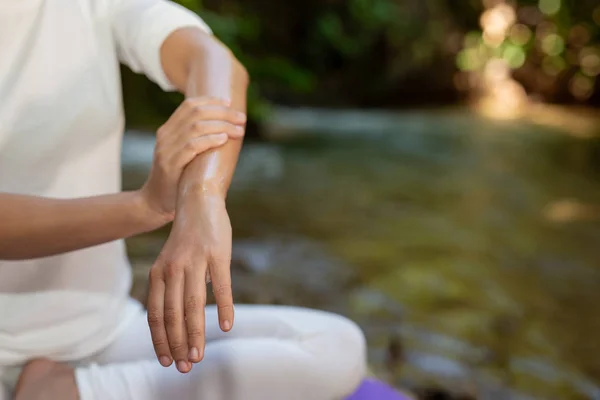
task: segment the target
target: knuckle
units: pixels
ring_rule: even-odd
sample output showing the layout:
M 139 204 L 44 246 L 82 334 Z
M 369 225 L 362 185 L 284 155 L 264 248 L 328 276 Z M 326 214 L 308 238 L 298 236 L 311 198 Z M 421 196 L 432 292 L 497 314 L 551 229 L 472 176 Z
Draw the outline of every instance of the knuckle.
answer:
M 204 332 L 202 329 L 196 328 L 190 328 L 192 329 L 188 329 L 188 336 L 191 338 L 196 339 L 204 337 Z
M 150 269 L 148 276 L 149 276 L 149 280 L 152 281 L 162 280 L 163 278 L 162 271 L 154 266 Z
M 186 347 L 183 342 L 179 341 L 171 341 L 170 344 L 170 348 L 173 353 L 177 353 L 182 352 L 187 350 Z
M 168 344 L 166 340 L 163 338 L 153 338 L 152 341 L 154 347 L 156 348 L 163 347 Z
M 196 121 L 191 124 L 190 129 L 191 131 L 199 133 L 203 132 L 205 129 L 205 123 L 202 121 Z
M 184 146 L 183 150 L 186 151 L 192 152 L 196 150 L 198 148 L 199 144 L 199 142 L 198 141 L 190 140 Z
M 176 309 L 172 307 L 166 307 L 164 313 L 164 322 L 169 326 L 173 326 L 178 327 L 180 323 L 180 316 Z
M 213 293 L 217 296 L 222 297 L 230 295 L 232 291 L 231 289 L 231 285 L 227 284 L 222 284 L 220 285 L 216 285 L 213 289 Z
M 156 165 L 161 166 L 164 164 L 167 157 L 164 150 L 160 148 L 156 148 L 155 150 L 154 159 Z
M 196 107 L 197 103 L 197 99 L 192 97 L 185 99 L 182 103 L 182 107 L 186 110 L 192 110 Z
M 163 126 L 159 127 L 156 133 L 157 140 L 163 138 L 166 134 L 167 129 L 166 129 L 165 125 L 161 125 Z
M 222 248 L 218 244 L 210 247 L 209 255 L 211 258 L 213 266 L 221 266 L 225 267 L 225 266 L 229 267 L 230 265 L 231 257 L 229 252 Z
M 194 107 L 194 109 L 193 113 L 195 117 L 200 118 L 204 117 L 207 113 L 207 111 L 206 107 L 201 105 L 198 105 Z
M 186 315 L 189 314 L 193 314 L 197 312 L 200 304 L 200 299 L 196 296 L 192 295 L 186 299 L 185 305 Z
M 168 261 L 165 263 L 165 267 L 166 275 L 169 277 L 176 277 L 180 276 L 183 272 L 183 268 L 178 260 L 170 260 L 172 261 Z
M 162 313 L 155 309 L 151 309 L 153 310 L 148 310 L 148 314 L 147 317 L 148 323 L 151 328 L 161 327 L 164 321 L 163 318 Z

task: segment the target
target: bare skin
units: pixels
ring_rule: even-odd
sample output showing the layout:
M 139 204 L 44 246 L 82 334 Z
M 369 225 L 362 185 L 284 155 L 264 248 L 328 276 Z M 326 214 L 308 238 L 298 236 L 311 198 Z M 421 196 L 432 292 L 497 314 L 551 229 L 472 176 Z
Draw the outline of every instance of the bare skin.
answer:
M 163 366 L 168 366 L 175 360 L 178 371 L 185 373 L 191 370 L 192 364 L 202 361 L 205 344 L 205 328 L 206 278 L 210 276 L 217 304 L 220 326 L 223 331 L 229 331 L 233 327 L 234 315 L 230 268 L 232 238 L 231 225 L 225 205 L 225 200 L 243 140 L 231 139 L 226 145 L 200 155 L 185 169 L 180 183 L 175 220 L 169 237 L 150 273 L 150 289 L 148 299 L 148 320 L 157 357 Z M 248 76 L 246 71 L 225 46 L 209 35 L 199 30 L 191 28 L 178 30 L 167 39 L 162 49 L 163 68 L 172 82 L 190 98 L 202 95 L 208 95 L 227 99 L 234 110 L 245 113 Z
M 150 175 L 144 186 L 138 191 L 113 194 L 77 199 L 54 199 L 5 193 L 0 194 L 0 259 L 20 260 L 53 255 L 112 241 L 155 229 L 174 219 L 179 180 L 184 169 L 196 156 L 208 150 L 224 145 L 228 140 L 242 137 L 245 116 L 230 109 L 222 100 L 205 97 L 191 101 L 200 112 L 189 112 L 188 107 L 180 107 L 158 132 L 154 158 Z
M 30 362 L 25 365 L 17 383 L 14 400 L 78 400 L 79 397 L 73 369 L 66 365 L 43 359 L 39 359 Z
M 230 271 L 231 243 L 231 226 L 225 206 L 225 200 L 242 144 L 243 131 L 239 136 L 229 135 L 228 140 L 200 153 L 184 167 L 175 196 L 170 192 L 157 203 L 144 200 L 142 209 L 149 209 L 163 218 L 157 224 L 130 231 L 124 230 L 133 221 L 121 222 L 131 209 L 116 207 L 99 214 L 106 215 L 120 210 L 121 214 L 110 221 L 118 227 L 109 234 L 66 245 L 54 246 L 39 252 L 43 255 L 54 254 L 132 235 L 155 228 L 174 218 L 174 224 L 169 238 L 151 272 L 148 305 L 149 322 L 157 356 L 162 365 L 169 366 L 175 359 L 180 373 L 190 372 L 193 363 L 201 361 L 205 346 L 204 325 L 204 309 L 206 298 L 206 278 L 210 275 L 218 303 L 220 326 L 225 331 L 230 330 L 234 321 Z M 241 127 L 245 122 L 246 96 L 248 73 L 226 47 L 213 37 L 199 30 L 191 28 L 178 30 L 169 36 L 161 48 L 163 67 L 168 77 L 188 98 L 181 109 L 197 112 L 197 100 L 206 97 L 224 99 L 229 108 L 236 112 L 233 124 Z M 66 365 L 46 360 L 34 360 L 24 367 L 14 400 L 78 400 L 78 395 L 73 369 Z M 80 225 L 100 222 L 82 218 L 78 224 L 70 223 L 67 229 L 76 230 Z M 55 222 L 52 228 L 56 228 L 61 223 Z M 84 209 L 90 205 L 77 204 Z M 74 232 L 67 237 L 78 236 Z

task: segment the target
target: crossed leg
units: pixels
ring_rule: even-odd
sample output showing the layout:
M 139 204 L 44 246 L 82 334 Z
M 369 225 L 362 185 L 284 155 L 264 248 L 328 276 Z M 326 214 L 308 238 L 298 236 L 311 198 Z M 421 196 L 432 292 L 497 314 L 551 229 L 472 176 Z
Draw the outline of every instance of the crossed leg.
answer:
M 141 313 L 121 337 L 101 353 L 87 361 L 86 365 L 73 370 L 63 365 L 51 367 L 33 363 L 24 369 L 16 400 L 158 400 L 166 399 L 197 400 L 242 400 L 299 399 L 329 400 L 340 399 L 352 392 L 363 377 L 366 369 L 365 343 L 362 333 L 354 323 L 340 316 L 319 311 L 281 306 L 237 306 L 235 326 L 230 333 L 220 332 L 215 307 L 208 307 L 206 311 L 206 328 L 207 342 L 204 361 L 194 366 L 190 374 L 180 374 L 174 367 L 162 368 L 155 359 L 145 314 Z M 36 387 L 48 386 L 33 393 L 26 381 L 35 378 L 34 367 L 38 368 Z

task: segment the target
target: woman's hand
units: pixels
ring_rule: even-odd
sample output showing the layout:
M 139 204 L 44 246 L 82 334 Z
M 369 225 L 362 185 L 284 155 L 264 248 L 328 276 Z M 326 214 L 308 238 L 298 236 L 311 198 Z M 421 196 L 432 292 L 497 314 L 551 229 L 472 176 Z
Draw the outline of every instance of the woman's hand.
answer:
M 185 168 L 179 186 L 175 220 L 170 236 L 150 274 L 150 292 L 148 300 L 148 317 L 153 341 L 159 361 L 167 367 L 174 359 L 180 372 L 188 372 L 192 367 L 191 363 L 200 361 L 203 356 L 205 340 L 204 311 L 206 296 L 206 280 L 209 274 L 217 302 L 220 326 L 223 331 L 229 331 L 233 325 L 233 304 L 231 288 L 230 264 L 232 239 L 230 222 L 225 206 L 225 199 L 237 162 L 242 140 L 233 138 L 223 146 L 199 156 Z M 195 28 L 184 28 L 176 31 L 167 38 L 161 49 L 161 55 L 167 75 L 184 94 L 193 97 L 206 94 L 231 99 L 231 107 L 241 112 L 246 111 L 246 99 L 249 77 L 245 68 L 224 45 L 212 36 Z
M 165 223 L 173 220 L 176 203 L 179 180 L 184 169 L 197 155 L 225 144 L 229 138 L 241 138 L 244 134 L 245 114 L 233 110 L 225 100 L 211 97 L 187 98 L 172 115 L 166 123 L 158 129 L 156 137 L 156 144 L 153 161 L 149 177 L 141 189 L 140 193 L 147 207 Z
M 221 330 L 228 331 L 232 328 L 234 315 L 230 269 L 232 238 L 231 226 L 224 200 L 220 195 L 212 196 L 206 193 L 201 188 L 193 190 L 180 200 L 172 230 L 162 251 L 150 272 L 150 288 L 148 300 L 148 320 L 156 353 L 161 365 L 168 366 L 175 360 L 178 371 L 185 373 L 190 371 L 192 367 L 191 363 L 199 362 L 203 357 L 205 342 L 205 326 L 206 282 L 210 277 L 217 304 Z

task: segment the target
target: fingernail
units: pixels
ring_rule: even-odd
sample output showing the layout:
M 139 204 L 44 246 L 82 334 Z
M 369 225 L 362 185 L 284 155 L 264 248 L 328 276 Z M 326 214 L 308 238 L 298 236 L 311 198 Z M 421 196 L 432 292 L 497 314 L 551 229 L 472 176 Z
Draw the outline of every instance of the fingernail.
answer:
M 163 367 L 167 367 L 171 365 L 172 361 L 170 357 L 165 356 L 161 356 L 160 358 L 159 356 L 159 362 Z
M 227 331 L 231 328 L 231 325 L 229 321 L 228 320 L 224 320 L 226 321 L 223 321 L 223 328 L 226 332 Z
M 198 360 L 199 356 L 198 348 L 192 347 L 189 352 L 189 357 L 188 357 L 191 361 L 195 361 Z
M 241 132 L 245 131 L 244 130 L 244 127 L 242 126 L 236 126 L 236 129 Z
M 239 113 L 236 113 L 237 116 L 240 120 L 245 121 L 247 117 L 245 113 L 237 112 Z
M 220 143 L 223 143 L 227 141 L 228 139 L 228 135 L 225 133 L 221 133 L 216 136 L 216 140 Z
M 181 372 L 187 372 L 188 368 L 188 363 L 185 361 L 182 360 L 177 362 L 177 369 Z

